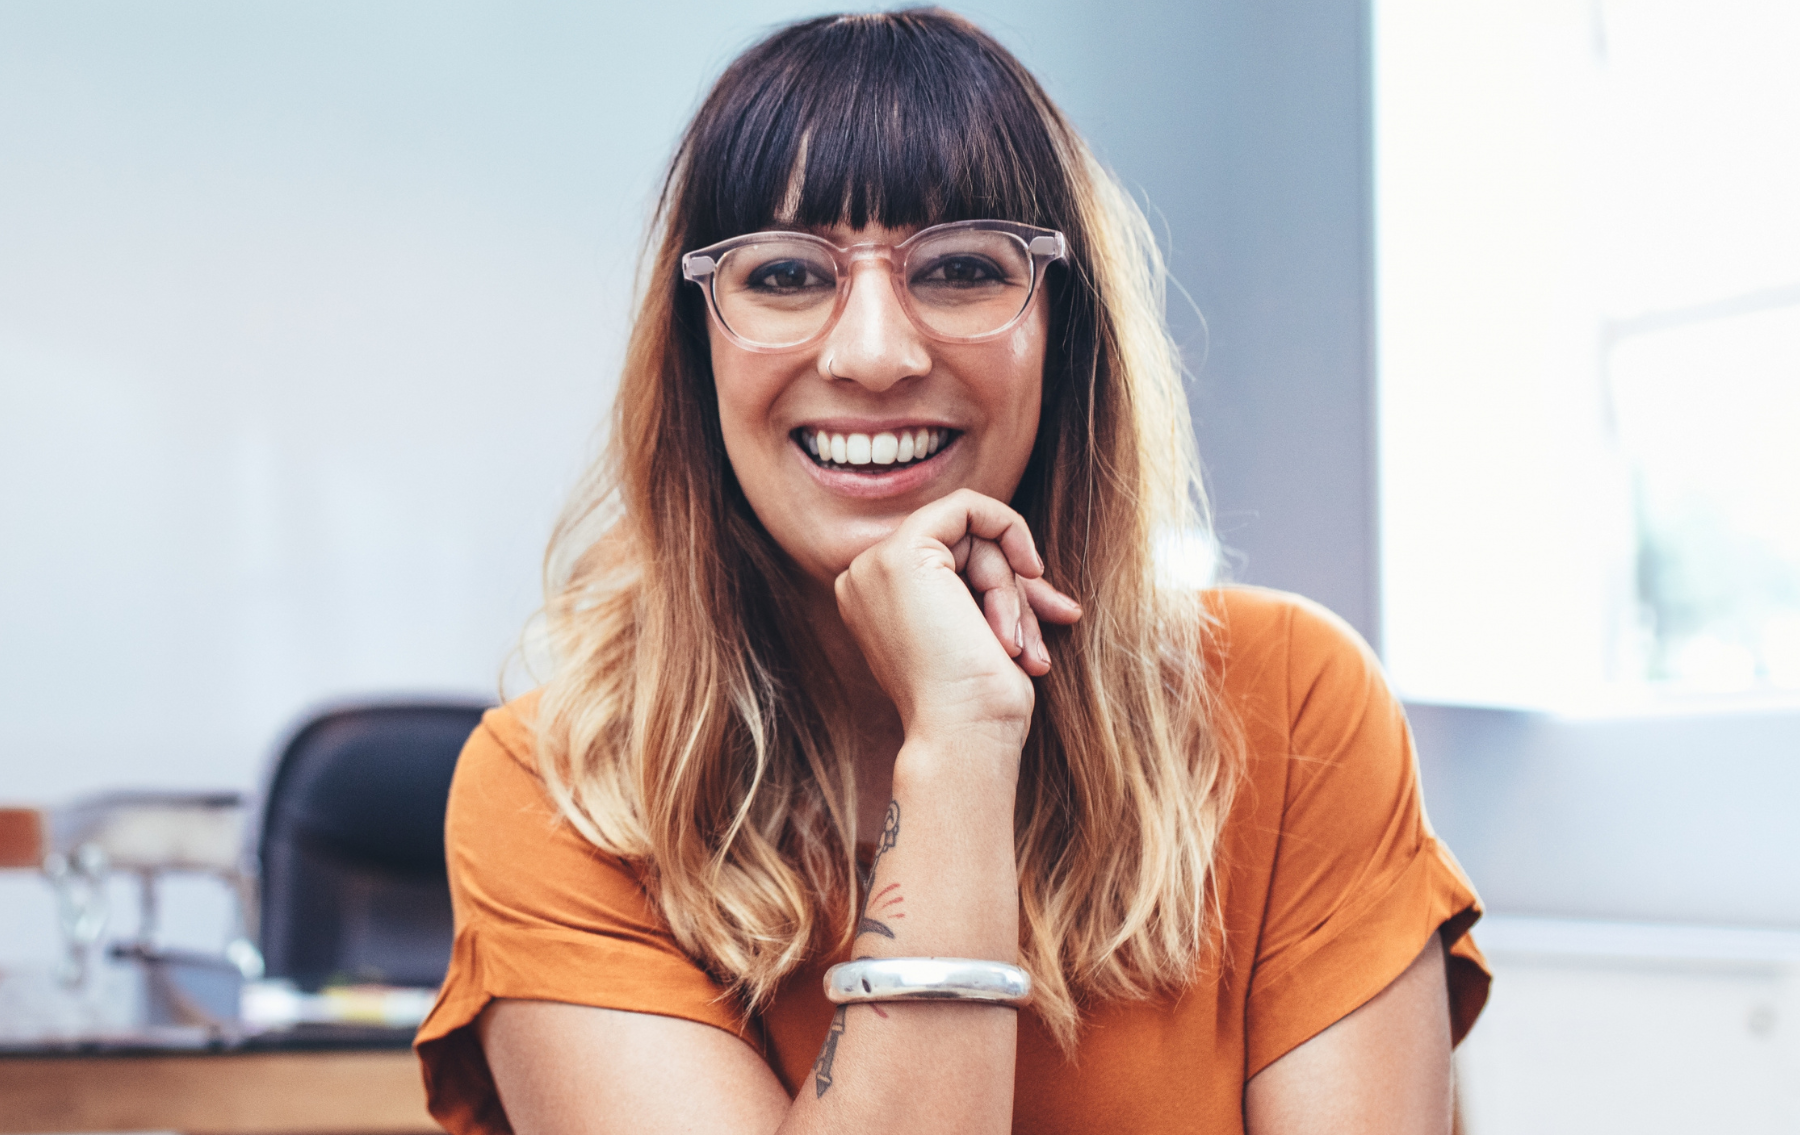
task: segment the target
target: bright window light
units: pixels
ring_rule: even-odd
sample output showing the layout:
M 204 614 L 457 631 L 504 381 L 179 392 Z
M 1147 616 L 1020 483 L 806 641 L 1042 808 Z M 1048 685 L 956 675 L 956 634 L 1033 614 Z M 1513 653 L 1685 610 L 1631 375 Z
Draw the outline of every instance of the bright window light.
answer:
M 1704 5 L 1653 0 L 1378 0 L 1375 12 L 1377 266 L 1385 645 L 1397 686 L 1417 699 L 1575 709 L 1704 694 L 1800 694 L 1800 144 L 1800 3 L 1720 0 Z

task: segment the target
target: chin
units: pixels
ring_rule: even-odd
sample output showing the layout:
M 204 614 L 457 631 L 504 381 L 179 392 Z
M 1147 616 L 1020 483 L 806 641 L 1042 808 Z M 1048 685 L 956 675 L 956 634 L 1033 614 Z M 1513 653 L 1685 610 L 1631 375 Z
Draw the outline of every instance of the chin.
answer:
M 789 553 L 803 569 L 824 585 L 833 585 L 838 575 L 847 570 L 852 562 L 864 552 L 893 534 L 903 520 L 902 517 L 859 520 L 843 520 L 825 525 L 836 532 L 828 543 L 798 551 L 790 549 Z

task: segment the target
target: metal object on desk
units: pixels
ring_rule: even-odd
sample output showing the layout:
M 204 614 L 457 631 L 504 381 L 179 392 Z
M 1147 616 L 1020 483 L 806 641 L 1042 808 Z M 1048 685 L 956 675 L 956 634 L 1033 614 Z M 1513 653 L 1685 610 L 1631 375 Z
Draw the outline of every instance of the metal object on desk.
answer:
M 42 869 L 56 893 L 59 925 L 65 948 L 65 959 L 59 972 L 63 984 L 71 988 L 81 988 L 92 975 L 94 954 L 109 917 L 107 890 L 108 863 L 104 850 L 93 844 L 82 844 L 70 853 L 52 851 L 43 858 Z
M 307 720 L 283 747 L 265 798 L 266 816 L 250 857 L 243 803 L 239 796 L 113 795 L 26 822 L 27 866 L 40 866 L 44 848 L 61 857 L 47 868 L 66 905 L 66 940 L 81 977 L 76 990 L 58 983 L 48 969 L 30 977 L 0 972 L 0 1127 L 42 1131 L 433 1131 L 409 1042 L 432 1000 L 450 948 L 451 915 L 441 847 L 444 805 L 457 753 L 482 716 L 482 704 L 423 703 L 334 709 Z M 214 875 L 235 889 L 241 927 L 224 956 L 187 954 L 158 944 L 158 877 L 176 870 Z M 137 933 L 104 953 L 106 879 L 120 873 L 137 876 L 141 905 Z M 295 975 L 299 983 L 260 979 L 262 959 L 246 934 L 260 928 L 275 971 Z M 0 818 L 0 859 L 8 852 L 6 818 Z M 341 985 L 343 981 L 376 979 L 401 985 Z
M 256 914 L 256 881 L 245 853 L 246 809 L 239 793 L 116 792 L 90 798 L 48 813 L 23 809 L 0 812 L 0 850 L 9 866 L 29 865 L 36 858 L 55 895 L 64 956 L 58 975 L 63 987 L 83 997 L 75 1004 L 95 1007 L 84 1016 L 96 1029 L 110 1019 L 97 1010 L 102 999 L 96 991 L 103 961 L 130 962 L 138 976 L 132 979 L 141 1007 L 134 1020 L 148 1027 L 190 1027 L 235 1035 L 240 982 L 261 975 L 262 959 L 250 937 Z M 158 945 L 159 880 L 173 872 L 205 874 L 224 883 L 236 903 L 236 929 L 222 955 L 166 950 Z M 138 920 L 136 933 L 100 957 L 110 915 L 109 882 L 114 873 L 135 876 L 138 886 Z M 83 1015 L 67 1011 L 50 1019 L 57 1024 L 82 1022 Z M 120 979 L 113 978 L 107 1000 L 116 1002 Z
M 0 866 L 40 870 L 55 896 L 57 926 L 65 952 L 53 972 L 17 967 L 0 972 L 0 1049 L 127 1040 L 141 1045 L 203 1047 L 238 1038 L 239 988 L 246 977 L 260 976 L 261 958 L 247 934 L 254 924 L 256 884 L 247 852 L 245 799 L 237 793 L 121 792 L 92 797 L 59 809 L 0 809 Z M 159 884 L 169 873 L 198 874 L 224 884 L 235 905 L 235 929 L 222 954 L 172 949 L 159 945 Z M 139 907 L 135 932 L 107 947 L 108 924 L 114 912 L 113 878 L 121 874 L 136 880 Z
M 50 858 L 87 859 L 90 864 L 137 876 L 139 884 L 139 927 L 134 941 L 114 950 L 155 960 L 158 915 L 158 877 L 173 871 L 214 875 L 230 889 L 237 904 L 237 929 L 222 957 L 243 977 L 259 977 L 262 971 L 261 958 L 250 935 L 256 924 L 256 878 L 245 852 L 246 809 L 243 796 L 236 792 L 192 793 L 138 791 L 110 793 L 85 800 L 50 814 Z

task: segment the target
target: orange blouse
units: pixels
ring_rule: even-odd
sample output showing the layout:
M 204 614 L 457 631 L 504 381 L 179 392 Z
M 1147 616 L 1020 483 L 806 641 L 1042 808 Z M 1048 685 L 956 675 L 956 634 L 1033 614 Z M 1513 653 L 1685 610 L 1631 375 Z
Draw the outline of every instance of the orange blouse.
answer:
M 1066 1059 L 1029 1010 L 1020 1014 L 1014 1132 L 1242 1132 L 1244 1085 L 1255 1073 L 1368 1001 L 1398 976 L 1437 930 L 1450 950 L 1448 972 L 1453 1039 L 1462 1039 L 1486 1000 L 1490 975 L 1468 931 L 1481 912 L 1475 891 L 1425 819 L 1410 731 L 1372 653 L 1343 622 L 1308 601 L 1270 591 L 1231 587 L 1208 596 L 1221 625 L 1211 661 L 1246 738 L 1246 771 L 1225 830 L 1215 872 L 1225 915 L 1223 950 L 1208 957 L 1188 988 L 1163 1000 L 1093 1004 L 1086 1014 L 1076 1055 Z M 596 850 L 557 815 L 536 772 L 531 730 L 536 698 L 528 696 L 488 714 L 461 754 L 449 802 L 447 848 L 456 919 L 455 952 L 441 994 L 417 1038 L 432 1114 L 451 1132 L 511 1131 L 472 1022 L 496 998 L 549 1000 L 686 1018 L 738 1035 L 760 1051 L 791 1095 L 807 1076 L 834 1011 L 822 994 L 822 974 L 834 957 L 823 952 L 790 976 L 768 1009 L 748 1018 L 731 994 L 680 949 L 628 864 Z

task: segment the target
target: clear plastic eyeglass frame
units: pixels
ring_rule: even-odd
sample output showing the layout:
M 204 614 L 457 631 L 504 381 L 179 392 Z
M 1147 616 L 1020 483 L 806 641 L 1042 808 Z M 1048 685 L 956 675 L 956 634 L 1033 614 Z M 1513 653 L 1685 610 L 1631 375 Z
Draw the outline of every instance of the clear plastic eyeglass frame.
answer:
M 742 235 L 682 255 L 681 265 L 684 278 L 702 287 L 713 319 L 731 342 L 751 352 L 791 352 L 810 347 L 825 338 L 839 321 L 850 299 L 855 264 L 870 260 L 887 260 L 896 296 L 914 327 L 927 338 L 944 343 L 977 343 L 1003 336 L 1024 318 L 1049 265 L 1067 257 L 1067 238 L 1059 231 L 1006 221 L 976 220 L 929 226 L 899 243 L 858 243 L 844 248 L 814 234 L 784 231 L 764 231 Z M 996 327 L 971 335 L 958 335 L 933 326 L 908 284 L 919 252 L 947 248 L 945 242 L 965 237 L 979 241 L 1003 241 L 1016 247 L 1016 253 L 1029 268 L 1029 280 L 1016 310 Z M 817 328 L 782 342 L 754 341 L 733 327 L 720 298 L 720 273 L 733 255 L 762 246 L 805 247 L 833 266 L 835 291 L 828 316 L 819 317 L 816 303 L 789 322 L 790 326 L 819 323 Z

